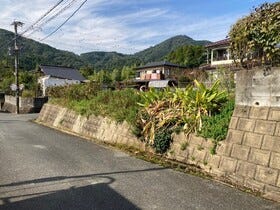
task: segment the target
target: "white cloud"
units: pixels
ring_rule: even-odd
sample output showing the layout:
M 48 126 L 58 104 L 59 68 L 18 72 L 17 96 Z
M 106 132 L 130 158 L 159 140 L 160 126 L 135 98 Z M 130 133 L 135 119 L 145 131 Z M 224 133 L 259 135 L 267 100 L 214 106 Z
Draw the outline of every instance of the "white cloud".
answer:
M 124 53 L 133 53 L 144 49 L 172 36 L 180 34 L 185 34 L 196 39 L 205 39 L 216 40 L 224 37 L 229 29 L 230 25 L 237 19 L 236 15 L 216 17 L 214 18 L 193 18 L 192 14 L 187 15 L 178 13 L 167 7 L 164 7 L 164 3 L 168 0 L 143 0 L 140 2 L 136 0 L 126 1 L 128 0 L 99 0 L 91 1 L 89 0 L 79 12 L 60 30 L 55 34 L 44 41 L 46 43 L 57 48 L 81 53 L 95 50 L 116 51 Z M 31 1 L 15 0 L 4 0 L 0 9 L 0 28 L 12 30 L 11 22 L 16 19 L 26 23 L 26 27 L 35 21 L 58 1 L 56 0 L 35 0 Z M 64 21 L 78 6 L 83 0 L 78 0 L 72 8 L 46 25 L 43 29 L 36 32 L 30 38 L 39 40 L 48 34 Z M 155 2 L 159 3 L 160 6 L 155 6 Z M 136 7 L 130 11 L 131 6 Z M 142 6 L 146 4 L 153 6 Z

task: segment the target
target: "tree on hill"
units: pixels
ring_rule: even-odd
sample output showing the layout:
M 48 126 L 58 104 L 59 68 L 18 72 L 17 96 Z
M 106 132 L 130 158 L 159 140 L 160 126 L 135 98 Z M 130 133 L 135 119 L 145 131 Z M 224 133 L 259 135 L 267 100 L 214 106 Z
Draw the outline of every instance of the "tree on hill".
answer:
M 234 59 L 239 59 L 242 66 L 248 68 L 256 64 L 270 64 L 275 65 L 279 64 L 280 60 L 280 49 L 275 47 L 280 41 L 280 37 L 279 33 L 280 29 L 280 21 L 279 17 L 280 11 L 280 2 L 275 3 L 265 3 L 258 7 L 254 9 L 252 13 L 245 17 L 237 21 L 232 27 L 229 34 L 231 41 L 231 53 Z
M 178 47 L 178 48 L 167 55 L 166 59 L 170 61 L 171 62 L 185 66 L 190 68 L 194 68 L 200 66 L 205 60 L 205 50 L 203 46 L 185 45 L 187 46 Z

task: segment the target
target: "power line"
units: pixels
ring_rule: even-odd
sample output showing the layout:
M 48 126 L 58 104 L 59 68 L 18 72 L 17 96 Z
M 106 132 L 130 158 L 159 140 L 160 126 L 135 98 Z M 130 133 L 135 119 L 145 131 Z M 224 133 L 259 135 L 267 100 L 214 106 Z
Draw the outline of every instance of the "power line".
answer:
M 59 1 L 44 14 L 36 21 L 21 33 L 20 34 L 21 36 L 30 30 L 32 30 L 37 23 L 38 23 L 48 15 L 64 1 L 65 0 L 61 0 Z
M 44 14 L 36 21 L 25 30 L 21 33 L 17 35 L 23 37 L 22 35 L 29 31 L 30 30 L 34 29 L 34 26 L 42 20 L 48 15 L 64 1 L 65 0 L 60 0 L 52 7 Z M 0 50 L 4 48 L 5 47 L 9 46 L 15 39 L 14 37 L 13 39 L 12 39 L 8 42 L 4 43 L 1 47 L 0 45 Z
M 42 41 L 43 41 L 54 34 L 55 33 L 64 25 L 76 14 L 87 1 L 88 0 L 84 0 L 82 3 L 70 16 L 60 25 L 52 32 L 43 38 L 39 40 Z
M 61 14 L 71 7 L 77 0 L 72 0 L 71 2 L 62 8 L 52 16 L 46 20 L 42 23 L 40 24 L 35 28 L 32 29 L 34 30 L 29 33 L 31 34 L 29 34 L 25 37 L 29 37 L 36 32 L 45 25 L 51 21 L 56 18 Z

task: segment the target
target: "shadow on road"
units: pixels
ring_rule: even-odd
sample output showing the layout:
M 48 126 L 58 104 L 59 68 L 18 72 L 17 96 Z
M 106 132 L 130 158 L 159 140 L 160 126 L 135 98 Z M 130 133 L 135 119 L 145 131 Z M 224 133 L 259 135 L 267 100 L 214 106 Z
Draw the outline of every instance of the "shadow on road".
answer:
M 9 187 L 22 185 L 31 184 L 41 183 L 55 181 L 59 181 L 67 179 L 73 179 L 88 178 L 96 176 L 103 176 L 115 174 L 121 174 L 134 173 L 143 172 L 154 171 L 165 170 L 168 168 L 151 168 L 147 169 L 137 170 L 121 171 L 113 172 L 108 172 L 92 174 L 83 175 L 71 176 L 60 176 L 43 178 L 31 180 L 24 181 L 5 184 L 0 185 L 0 189 L 2 187 Z
M 100 184 L 91 185 L 80 187 L 72 187 L 68 189 L 64 190 L 60 190 L 55 192 L 47 192 L 47 194 L 41 195 L 37 197 L 29 198 L 24 200 L 13 202 L 9 202 L 10 198 L 3 199 L 4 205 L 0 206 L 0 210 L 18 210 L 16 209 L 25 210 L 78 210 L 101 209 L 141 209 L 129 201 L 124 197 L 114 190 L 106 183 L 98 183 Z
M 0 188 L 8 188 L 13 187 L 13 190 L 2 191 L 2 193 L 17 194 L 20 189 L 17 188 L 24 185 L 23 189 L 25 193 L 21 193 L 17 195 L 0 196 L 0 201 L 3 203 L 0 206 L 0 210 L 8 209 L 36 210 L 34 209 L 51 210 L 66 209 L 68 210 L 81 209 L 85 210 L 90 209 L 140 209 L 109 186 L 116 180 L 113 178 L 106 175 L 121 174 L 134 173 L 164 170 L 167 168 L 150 168 L 148 169 L 124 171 L 109 172 L 72 176 L 63 176 L 49 177 L 6 184 L 0 185 Z M 36 185 L 47 183 L 44 187 L 48 188 L 63 184 L 79 181 L 83 181 L 93 179 L 97 179 L 104 178 L 109 181 L 100 183 L 86 184 L 86 186 L 71 187 L 67 189 L 50 190 L 41 192 L 34 193 L 34 190 L 36 191 Z M 28 190 L 33 192 L 33 193 L 26 193 Z

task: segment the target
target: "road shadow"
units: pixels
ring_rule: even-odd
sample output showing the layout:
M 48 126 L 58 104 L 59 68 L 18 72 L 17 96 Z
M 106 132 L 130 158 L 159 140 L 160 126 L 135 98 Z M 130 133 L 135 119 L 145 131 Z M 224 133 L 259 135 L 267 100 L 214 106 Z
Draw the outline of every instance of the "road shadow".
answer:
M 161 167 L 157 168 L 152 168 L 136 170 L 129 170 L 123 171 L 109 172 L 99 173 L 82 175 L 72 176 L 61 176 L 49 177 L 37 179 L 23 181 L 10 183 L 8 184 L 4 184 L 0 185 L 0 189 L 2 187 L 11 187 L 29 184 L 33 184 L 49 182 L 56 181 L 61 181 L 67 179 L 74 179 L 89 178 L 97 176 L 103 176 L 115 174 L 121 174 L 134 173 L 145 172 L 154 171 L 167 170 L 167 168 Z
M 0 206 L 0 210 L 15 210 L 19 209 L 24 210 L 74 210 L 79 209 L 83 210 L 94 209 L 140 209 L 109 186 L 116 180 L 108 175 L 119 174 L 150 172 L 162 170 L 166 170 L 166 168 L 159 167 L 157 168 L 152 168 L 137 170 L 132 170 L 109 172 L 91 174 L 72 176 L 56 176 L 10 183 L 0 185 L 0 188 L 5 188 L 2 193 L 11 195 L 9 196 L 0 196 L 0 203 L 3 202 Z M 42 190 L 42 186 L 37 186 L 43 184 L 46 188 L 50 189 L 50 188 L 68 183 L 72 183 L 89 180 L 95 179 L 106 178 L 107 182 L 97 183 L 93 182 L 93 184 L 88 185 L 88 181 L 86 186 L 78 187 L 71 187 L 68 189 L 61 190 L 61 189 L 44 192 L 37 192 L 38 187 Z M 17 194 L 20 190 L 21 185 L 25 193 Z M 32 193 L 27 193 L 31 191 Z
M 0 210 L 81 210 L 104 209 L 141 209 L 135 205 L 117 192 L 113 189 L 106 183 L 99 183 L 97 184 L 80 187 L 72 187 L 68 189 L 64 190 L 55 191 L 44 193 L 44 195 L 40 195 L 34 194 L 35 197 L 30 198 L 23 200 L 14 202 L 10 202 L 10 197 L 2 199 L 3 205 L 0 206 Z M 32 194 L 27 196 L 33 196 Z

